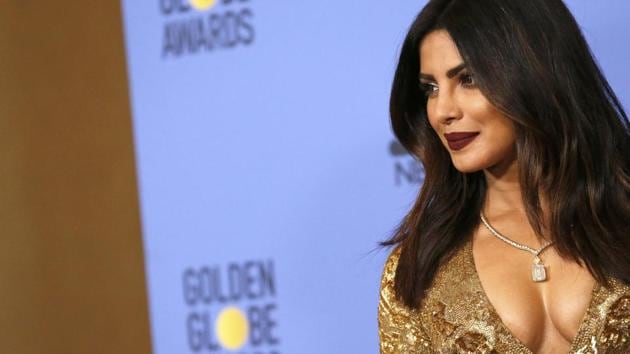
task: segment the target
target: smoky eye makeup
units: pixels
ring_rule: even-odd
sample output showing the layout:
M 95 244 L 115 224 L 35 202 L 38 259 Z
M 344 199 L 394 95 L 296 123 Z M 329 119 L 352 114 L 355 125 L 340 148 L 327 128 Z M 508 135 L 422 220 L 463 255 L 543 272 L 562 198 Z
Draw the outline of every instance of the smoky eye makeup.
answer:
M 418 87 L 420 91 L 424 96 L 429 97 L 434 96 L 439 91 L 439 87 L 431 75 L 421 74 L 418 83 Z M 459 72 L 449 77 L 449 80 L 457 81 L 457 84 L 464 88 L 476 88 L 476 81 L 473 74 L 468 71 L 465 67 L 458 68 Z
M 437 84 L 433 83 L 435 82 L 431 82 L 423 81 L 422 80 L 418 83 L 419 87 L 419 88 L 423 95 L 428 96 L 429 96 L 434 93 L 437 92 L 438 88 Z
M 464 87 L 470 87 L 468 88 L 476 87 L 476 81 L 474 75 L 466 70 L 464 70 L 459 74 L 458 79 L 459 83 Z

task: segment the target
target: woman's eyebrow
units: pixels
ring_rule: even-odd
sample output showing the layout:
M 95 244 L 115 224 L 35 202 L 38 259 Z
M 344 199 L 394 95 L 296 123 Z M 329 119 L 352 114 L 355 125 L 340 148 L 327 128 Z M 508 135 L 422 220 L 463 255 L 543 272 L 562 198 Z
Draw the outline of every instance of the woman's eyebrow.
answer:
M 451 79 L 455 76 L 461 71 L 466 68 L 466 63 L 462 63 L 458 65 L 448 70 L 447 70 L 446 74 L 447 78 Z M 435 81 L 435 79 L 433 75 L 421 73 L 419 75 L 421 80 L 424 79 L 424 80 Z
M 435 81 L 435 79 L 432 75 L 420 73 L 420 79 L 423 80 L 423 79 L 429 81 Z
M 461 71 L 465 68 L 466 68 L 466 64 L 464 63 L 462 63 L 453 68 L 448 70 L 446 74 L 449 79 L 454 77 L 455 76 Z

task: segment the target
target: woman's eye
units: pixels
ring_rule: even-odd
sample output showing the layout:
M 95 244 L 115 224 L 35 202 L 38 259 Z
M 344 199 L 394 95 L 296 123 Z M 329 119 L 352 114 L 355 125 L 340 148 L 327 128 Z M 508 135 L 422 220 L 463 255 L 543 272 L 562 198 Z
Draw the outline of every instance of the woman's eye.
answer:
M 472 74 L 462 74 L 460 77 L 460 82 L 462 86 L 467 87 L 473 87 L 475 86 L 475 82 Z
M 432 83 L 420 83 L 420 88 L 422 92 L 425 96 L 430 97 L 436 94 L 438 90 L 438 86 L 436 84 Z

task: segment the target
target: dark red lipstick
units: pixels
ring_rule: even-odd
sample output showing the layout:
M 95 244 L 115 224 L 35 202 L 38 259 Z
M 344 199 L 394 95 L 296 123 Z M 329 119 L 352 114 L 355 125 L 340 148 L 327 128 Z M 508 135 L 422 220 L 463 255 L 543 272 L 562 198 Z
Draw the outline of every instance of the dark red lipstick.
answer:
M 447 143 L 450 149 L 455 151 L 459 150 L 463 148 L 473 141 L 480 132 L 454 132 L 452 133 L 445 133 L 444 135 L 447 141 Z

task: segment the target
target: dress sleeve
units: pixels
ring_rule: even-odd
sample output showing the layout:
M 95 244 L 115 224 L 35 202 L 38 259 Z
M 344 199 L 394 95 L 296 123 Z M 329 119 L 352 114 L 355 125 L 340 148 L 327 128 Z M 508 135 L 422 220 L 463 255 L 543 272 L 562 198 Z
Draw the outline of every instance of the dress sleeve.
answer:
M 420 317 L 417 311 L 407 307 L 396 298 L 394 290 L 394 278 L 400 252 L 400 248 L 396 248 L 389 256 L 386 262 L 381 280 L 380 293 L 380 298 L 378 308 L 378 318 L 380 345 L 380 354 L 417 354 L 432 353 L 432 349 L 429 337 L 425 333 L 420 322 Z

